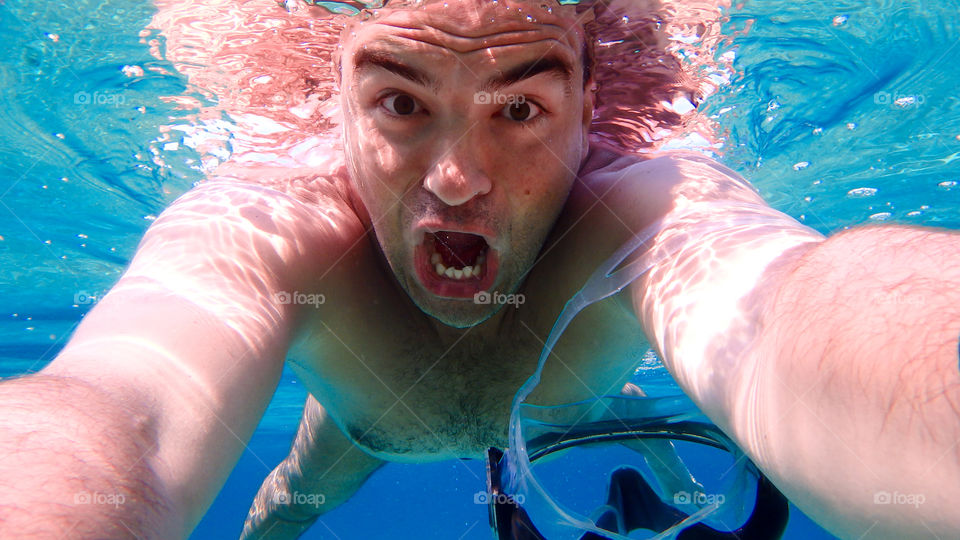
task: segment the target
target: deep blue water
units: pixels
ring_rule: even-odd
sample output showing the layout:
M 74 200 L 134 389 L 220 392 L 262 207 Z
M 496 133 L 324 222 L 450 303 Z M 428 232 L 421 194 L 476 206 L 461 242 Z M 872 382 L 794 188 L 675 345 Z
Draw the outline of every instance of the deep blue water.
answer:
M 169 63 L 150 57 L 138 34 L 151 18 L 152 6 L 119 1 L 71 3 L 69 7 L 21 0 L 0 1 L 0 377 L 36 371 L 54 356 L 94 299 L 114 283 L 154 216 L 202 177 L 201 156 L 184 142 L 182 132 L 159 133 L 157 126 L 174 124 L 187 113 L 159 100 L 156 96 L 191 94 L 191 90 Z M 960 228 L 960 106 L 956 92 L 960 78 L 954 59 L 960 52 L 957 2 L 791 2 L 750 1 L 729 12 L 728 34 L 752 26 L 723 49 L 736 53 L 734 80 L 701 107 L 718 120 L 724 137 L 723 160 L 753 181 L 775 206 L 825 233 L 861 223 L 887 221 Z M 473 493 L 483 488 L 483 468 L 480 462 L 453 461 L 426 465 L 388 465 L 377 473 L 349 503 L 325 516 L 306 538 L 489 538 L 485 506 L 473 504 Z M 250 502 L 264 476 L 287 453 L 306 392 L 288 371 L 267 414 L 226 486 L 192 538 L 236 538 Z M 796 510 L 786 538 L 830 537 Z M 131 77 L 123 73 L 124 66 L 140 66 L 144 74 Z

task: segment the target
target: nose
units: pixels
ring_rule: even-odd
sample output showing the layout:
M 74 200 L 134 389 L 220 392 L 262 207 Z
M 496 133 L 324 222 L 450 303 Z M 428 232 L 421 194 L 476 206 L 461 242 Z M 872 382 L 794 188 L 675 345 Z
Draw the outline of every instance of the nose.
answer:
M 475 197 L 483 195 L 490 192 L 492 185 L 491 181 L 479 165 L 475 156 L 477 148 L 470 148 L 465 144 L 460 144 L 442 156 L 438 162 L 427 171 L 424 181 L 424 187 L 449 206 L 458 206 L 466 203 Z

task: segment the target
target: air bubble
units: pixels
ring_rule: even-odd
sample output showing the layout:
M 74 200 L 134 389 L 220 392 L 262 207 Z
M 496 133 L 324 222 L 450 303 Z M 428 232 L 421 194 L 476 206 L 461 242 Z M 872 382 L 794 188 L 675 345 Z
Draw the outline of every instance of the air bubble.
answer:
M 862 187 L 853 189 L 847 192 L 847 196 L 859 198 L 870 197 L 874 196 L 877 192 L 877 188 Z

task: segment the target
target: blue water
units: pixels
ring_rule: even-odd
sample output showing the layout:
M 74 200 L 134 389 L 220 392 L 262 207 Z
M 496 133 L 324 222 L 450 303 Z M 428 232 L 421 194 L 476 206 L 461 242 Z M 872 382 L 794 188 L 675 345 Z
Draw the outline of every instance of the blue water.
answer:
M 152 58 L 140 34 L 154 10 L 149 4 L 120 1 L 57 3 L 0 0 L 0 321 L 0 377 L 37 371 L 58 352 L 85 311 L 116 281 L 155 215 L 204 176 L 202 158 L 176 128 L 162 135 L 157 127 L 190 123 L 189 112 L 162 101 L 157 96 L 192 95 L 202 103 L 209 99 L 191 89 L 170 63 Z M 956 94 L 960 73 L 953 64 L 960 51 L 957 2 L 791 2 L 749 1 L 729 12 L 724 33 L 737 36 L 720 52 L 733 51 L 737 76 L 701 107 L 717 119 L 723 133 L 723 160 L 753 181 L 773 205 L 825 233 L 859 224 L 882 221 L 960 228 L 960 103 Z M 452 461 L 426 465 L 388 465 L 376 474 L 349 503 L 325 516 L 306 538 L 489 538 L 486 507 L 473 504 L 473 494 L 483 487 L 483 469 L 479 462 Z M 227 485 L 193 535 L 196 539 L 237 537 L 250 501 L 264 476 L 288 452 L 306 391 L 287 371 L 270 407 Z M 786 538 L 830 537 L 794 509 Z

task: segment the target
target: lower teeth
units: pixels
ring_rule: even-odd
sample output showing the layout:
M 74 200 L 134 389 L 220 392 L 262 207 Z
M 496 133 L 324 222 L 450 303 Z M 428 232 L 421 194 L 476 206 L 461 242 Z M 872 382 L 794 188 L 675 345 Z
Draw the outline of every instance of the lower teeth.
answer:
M 481 254 L 474 265 L 460 268 L 450 267 L 446 267 L 442 262 L 441 256 L 437 253 L 433 253 L 430 259 L 430 261 L 434 268 L 437 275 L 453 279 L 461 280 L 471 278 L 478 278 L 482 276 L 483 264 L 485 261 L 485 255 Z

